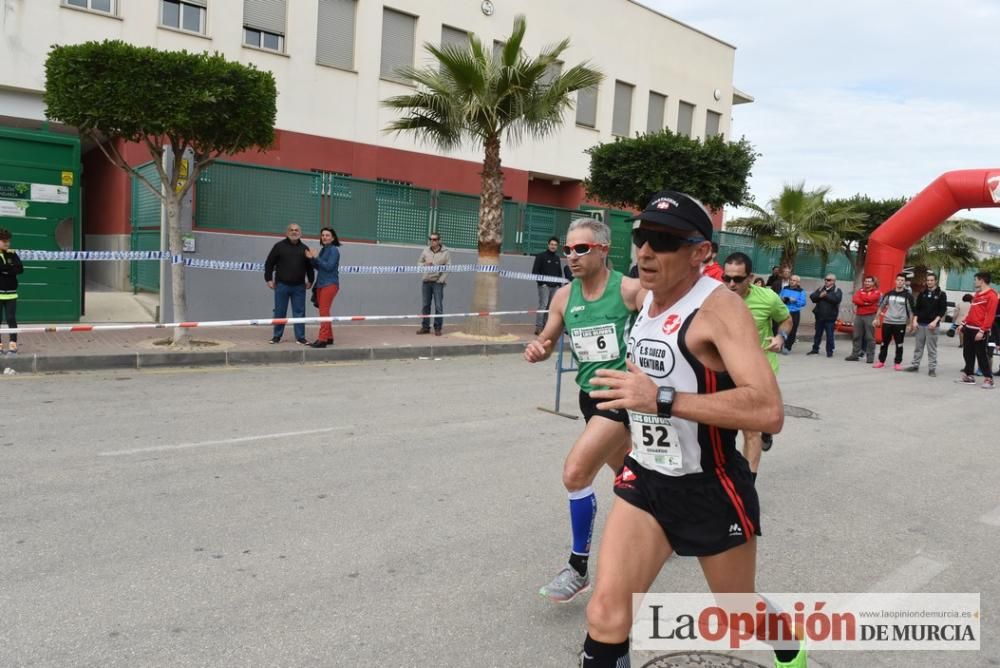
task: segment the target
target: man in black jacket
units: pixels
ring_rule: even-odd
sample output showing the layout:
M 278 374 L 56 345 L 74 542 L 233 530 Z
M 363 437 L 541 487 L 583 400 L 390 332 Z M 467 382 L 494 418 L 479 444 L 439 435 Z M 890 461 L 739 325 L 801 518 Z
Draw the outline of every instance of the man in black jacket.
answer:
M 286 233 L 286 238 L 275 244 L 269 254 L 265 263 L 265 279 L 268 285 L 274 292 L 274 318 L 286 318 L 289 300 L 292 306 L 292 318 L 305 317 L 305 297 L 314 280 L 314 270 L 306 254 L 308 248 L 301 240 L 301 227 L 295 223 L 289 223 Z M 294 331 L 297 343 L 307 345 L 304 324 L 294 324 Z M 284 331 L 284 325 L 275 325 L 270 343 L 275 344 L 280 341 Z
M 936 376 L 938 335 L 941 323 L 947 309 L 947 294 L 938 287 L 937 278 L 934 274 L 927 274 L 925 288 L 917 297 L 915 301 L 912 323 L 916 333 L 914 355 L 910 366 L 904 370 L 908 372 L 918 372 L 925 343 L 928 351 L 928 367 L 930 376 Z
M 533 263 L 532 274 L 537 275 L 550 276 L 559 278 L 563 276 L 561 261 L 557 253 L 559 242 L 559 238 L 553 236 L 548 240 L 547 249 L 536 255 Z M 538 295 L 538 311 L 548 310 L 553 296 L 562 283 L 556 282 L 537 281 Z M 547 322 L 547 313 L 537 313 L 536 318 L 535 336 L 539 335 Z
M 832 274 L 827 274 L 821 287 L 816 289 L 810 296 L 811 301 L 815 304 L 813 311 L 815 318 L 815 332 L 812 350 L 807 355 L 819 354 L 819 348 L 824 332 L 826 335 L 826 348 L 827 358 L 832 357 L 834 350 L 834 330 L 836 321 L 839 314 L 839 307 L 842 300 L 842 291 L 835 285 L 836 277 Z
M 17 329 L 16 313 L 18 282 L 17 276 L 23 272 L 23 265 L 17 253 L 10 250 L 11 234 L 7 229 L 0 229 L 0 326 L 6 319 L 7 327 Z M 9 335 L 9 353 L 16 353 L 18 349 L 16 332 Z M 2 341 L 0 341 L 0 353 L 4 352 Z

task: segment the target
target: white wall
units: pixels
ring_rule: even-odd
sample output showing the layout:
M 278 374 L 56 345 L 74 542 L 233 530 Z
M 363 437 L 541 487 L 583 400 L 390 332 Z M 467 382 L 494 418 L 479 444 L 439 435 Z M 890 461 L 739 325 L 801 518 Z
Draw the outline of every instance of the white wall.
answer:
M 274 72 L 279 88 L 277 127 L 287 130 L 397 148 L 432 152 L 412 139 L 381 132 L 393 116 L 378 101 L 413 89 L 379 78 L 382 2 L 360 1 L 357 10 L 354 72 L 315 65 L 317 0 L 289 0 L 285 55 L 242 47 L 242 0 L 212 0 L 209 4 L 206 36 L 198 36 L 158 27 L 158 0 L 118 0 L 118 17 L 64 7 L 59 0 L 0 0 L 0 87 L 40 92 L 44 87 L 44 60 L 50 45 L 76 43 L 88 40 L 118 39 L 168 50 L 219 51 L 229 58 Z M 665 120 L 669 128 L 676 126 L 679 99 L 696 105 L 693 134 L 704 135 L 706 110 L 722 113 L 721 131 L 729 136 L 735 48 L 627 0 L 545 0 L 496 0 L 494 16 L 484 16 L 477 1 L 391 0 L 389 7 L 418 16 L 416 44 L 440 42 L 442 24 L 474 32 L 489 44 L 509 34 L 515 14 L 527 15 L 526 51 L 530 54 L 566 36 L 573 42 L 564 57 L 567 67 L 587 59 L 607 76 L 599 91 L 597 130 L 575 126 L 575 112 L 567 111 L 565 127 L 542 143 L 506 150 L 504 165 L 569 178 L 584 178 L 590 161 L 583 151 L 601 141 L 609 141 L 615 79 L 634 84 L 631 131 L 645 131 L 649 89 L 668 95 Z M 478 162 L 481 152 L 471 147 L 452 156 Z M 11 115 L 11 98 L 0 96 L 0 116 Z M 428 62 L 418 45 L 416 63 Z M 714 90 L 721 90 L 721 100 L 714 100 Z

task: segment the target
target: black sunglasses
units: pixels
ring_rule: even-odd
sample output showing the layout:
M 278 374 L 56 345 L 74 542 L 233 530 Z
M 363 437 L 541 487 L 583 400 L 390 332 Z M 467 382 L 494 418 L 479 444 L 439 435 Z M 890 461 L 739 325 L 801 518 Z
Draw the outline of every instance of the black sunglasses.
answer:
M 653 251 L 658 253 L 667 252 L 675 252 L 685 245 L 692 245 L 707 241 L 702 238 L 686 238 L 662 232 L 641 228 L 636 228 L 632 230 L 632 242 L 638 249 L 648 243 Z
M 722 275 L 722 283 L 730 283 L 739 284 L 745 281 L 749 277 L 748 275 L 738 276 Z

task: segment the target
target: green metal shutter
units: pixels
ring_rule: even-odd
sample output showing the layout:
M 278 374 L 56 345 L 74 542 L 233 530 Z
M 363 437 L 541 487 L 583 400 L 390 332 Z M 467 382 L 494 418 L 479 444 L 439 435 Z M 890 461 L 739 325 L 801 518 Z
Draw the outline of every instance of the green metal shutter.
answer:
M 285 36 L 286 28 L 286 0 L 244 0 L 244 26 L 254 29 Z
M 384 7 L 383 14 L 381 58 L 381 66 L 380 73 L 382 77 L 398 81 L 409 82 L 395 72 L 399 67 L 412 67 L 413 63 L 415 43 L 415 30 L 416 18 Z
M 354 55 L 355 23 L 357 0 L 319 0 L 317 27 L 317 49 L 316 60 L 318 64 L 347 69 L 354 69 Z

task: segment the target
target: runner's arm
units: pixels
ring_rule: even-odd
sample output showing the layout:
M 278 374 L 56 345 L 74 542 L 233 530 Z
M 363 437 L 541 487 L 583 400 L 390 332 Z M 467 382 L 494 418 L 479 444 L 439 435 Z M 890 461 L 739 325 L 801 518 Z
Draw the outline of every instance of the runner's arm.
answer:
M 673 404 L 673 416 L 725 428 L 778 433 L 783 425 L 784 416 L 780 393 L 774 373 L 760 348 L 759 337 L 751 315 L 741 298 L 727 290 L 716 290 L 705 302 L 688 331 L 689 348 L 695 347 L 713 350 L 736 385 L 734 389 L 708 394 L 678 393 Z M 600 410 L 629 409 L 656 414 L 656 384 L 630 360 L 626 372 L 599 368 L 591 384 L 608 386 L 608 389 L 591 391 L 590 396 L 601 401 L 597 406 Z
M 551 300 L 546 324 L 542 332 L 532 341 L 527 344 L 524 354 L 524 360 L 533 363 L 548 359 L 554 350 L 555 344 L 562 335 L 564 327 L 564 314 L 571 287 L 567 284 L 558 289 Z

